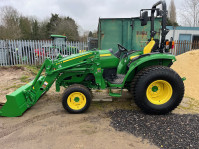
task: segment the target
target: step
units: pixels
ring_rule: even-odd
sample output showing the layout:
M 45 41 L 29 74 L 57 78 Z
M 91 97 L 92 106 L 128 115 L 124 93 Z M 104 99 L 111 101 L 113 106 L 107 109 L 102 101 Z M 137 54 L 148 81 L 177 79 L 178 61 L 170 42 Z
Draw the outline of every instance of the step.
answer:
M 122 92 L 122 96 L 120 97 L 114 97 L 109 95 L 109 90 L 105 89 L 107 90 L 92 90 L 92 93 L 93 97 L 92 101 L 108 101 L 106 102 L 116 100 L 123 101 L 127 100 L 132 99 L 132 96 L 130 92 L 127 91 L 129 90 L 123 89 Z M 116 93 L 120 92 L 120 89 L 112 89 L 112 92 Z
M 109 92 L 109 95 L 113 97 L 121 97 L 122 95 L 123 94 L 117 93 L 115 93 Z
M 121 97 L 122 95 L 122 89 L 120 89 L 120 93 L 113 93 L 111 89 L 113 88 L 109 88 L 109 96 L 116 97 Z
M 121 74 L 117 74 L 116 78 L 112 80 L 107 80 L 110 82 L 108 83 L 115 84 L 122 84 L 125 77 L 125 75 Z

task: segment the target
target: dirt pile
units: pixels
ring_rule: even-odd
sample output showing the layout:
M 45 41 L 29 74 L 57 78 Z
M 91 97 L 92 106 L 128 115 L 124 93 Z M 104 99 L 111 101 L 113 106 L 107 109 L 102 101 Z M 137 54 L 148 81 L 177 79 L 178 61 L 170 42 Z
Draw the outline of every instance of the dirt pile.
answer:
M 175 62 L 174 63 L 171 68 L 175 70 L 181 77 L 186 77 L 186 81 L 184 81 L 185 87 L 185 96 L 186 96 L 199 100 L 199 50 L 194 50 L 196 51 L 190 51 L 186 53 L 180 55 L 176 57 L 177 61 Z

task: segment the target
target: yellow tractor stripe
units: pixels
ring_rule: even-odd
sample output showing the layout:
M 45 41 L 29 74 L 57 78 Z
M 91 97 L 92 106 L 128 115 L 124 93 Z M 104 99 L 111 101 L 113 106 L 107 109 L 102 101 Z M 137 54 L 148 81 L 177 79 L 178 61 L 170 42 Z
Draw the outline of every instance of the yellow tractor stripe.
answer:
M 86 54 L 76 57 L 66 60 L 63 61 L 63 63 L 76 59 L 84 56 L 92 54 L 93 53 L 90 53 Z M 60 64 L 61 63 L 57 63 L 56 65 Z
M 104 57 L 111 56 L 111 54 L 100 54 L 100 57 Z

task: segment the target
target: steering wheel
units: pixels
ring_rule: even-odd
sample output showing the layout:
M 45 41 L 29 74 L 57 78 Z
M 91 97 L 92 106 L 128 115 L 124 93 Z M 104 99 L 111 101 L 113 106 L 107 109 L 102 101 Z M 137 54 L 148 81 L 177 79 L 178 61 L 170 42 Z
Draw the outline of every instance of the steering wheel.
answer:
M 122 45 L 118 44 L 118 48 L 120 52 L 128 52 L 128 50 L 124 47 Z

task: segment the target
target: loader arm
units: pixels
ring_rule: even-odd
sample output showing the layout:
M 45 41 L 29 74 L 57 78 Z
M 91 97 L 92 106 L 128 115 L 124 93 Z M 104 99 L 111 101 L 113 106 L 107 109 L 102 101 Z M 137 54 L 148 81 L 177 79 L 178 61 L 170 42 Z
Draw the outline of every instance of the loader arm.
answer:
M 34 80 L 23 86 L 12 93 L 8 95 L 6 95 L 7 101 L 4 106 L 0 109 L 0 116 L 4 116 L 11 117 L 21 116 L 27 109 L 33 106 L 44 93 L 48 91 L 54 82 L 56 81 L 56 91 L 59 91 L 61 86 L 67 87 L 68 86 L 76 81 L 80 81 L 79 82 L 83 81 L 86 76 L 86 74 L 92 74 L 95 78 L 95 82 L 96 86 L 98 86 L 102 88 L 105 88 L 105 82 L 102 76 L 103 71 L 101 68 L 99 52 L 95 51 L 90 51 L 86 52 L 72 55 L 67 57 L 62 57 L 60 54 L 57 59 L 53 61 L 49 58 L 46 59 L 39 71 Z M 70 74 L 74 74 L 75 78 L 72 80 L 63 80 L 67 77 L 72 75 Z M 45 75 L 42 75 L 42 71 L 43 73 L 45 69 Z

